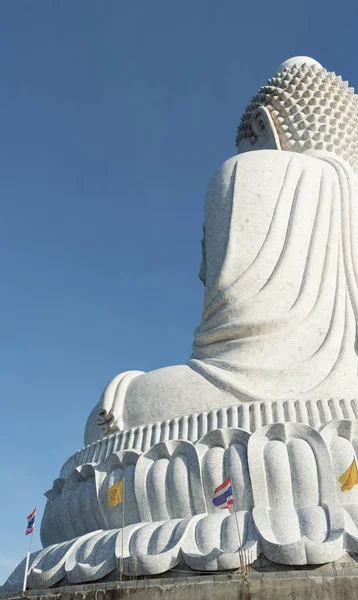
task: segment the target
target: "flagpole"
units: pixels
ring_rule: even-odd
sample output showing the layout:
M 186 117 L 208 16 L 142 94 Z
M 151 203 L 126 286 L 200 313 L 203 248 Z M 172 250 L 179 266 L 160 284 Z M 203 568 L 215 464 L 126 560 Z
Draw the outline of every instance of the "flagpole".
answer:
M 33 533 L 34 529 L 31 533 L 30 537 L 29 548 L 26 559 L 25 570 L 24 574 L 23 587 L 23 592 L 25 592 L 26 591 L 27 581 L 28 572 L 29 562 L 31 552 Z
M 120 571 L 120 580 L 123 581 L 123 566 L 124 544 L 124 534 L 125 512 L 125 472 L 124 470 L 123 479 L 123 494 L 122 515 L 122 526 L 121 547 L 121 552 Z
M 233 486 L 232 488 L 232 495 L 234 500 L 233 509 L 237 528 L 239 545 L 240 547 L 239 554 L 241 563 L 244 568 L 244 573 L 246 570 L 246 565 L 245 556 L 243 548 L 242 542 L 237 514 L 236 509 L 236 500 L 234 496 L 233 490 Z

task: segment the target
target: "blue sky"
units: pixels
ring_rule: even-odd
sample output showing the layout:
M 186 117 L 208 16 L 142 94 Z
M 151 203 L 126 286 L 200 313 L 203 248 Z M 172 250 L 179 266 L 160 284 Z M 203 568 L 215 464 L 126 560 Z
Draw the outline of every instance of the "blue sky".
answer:
M 1 202 L 0 237 L 2 263 L 1 324 L 2 345 L 0 467 L 1 493 L 0 584 L 27 552 L 26 516 L 36 504 L 40 518 L 45 504 L 43 493 L 50 488 L 66 458 L 82 446 L 85 421 L 109 379 L 127 369 L 149 370 L 186 361 L 190 355 L 193 331 L 200 319 L 203 288 L 197 277 L 201 256 L 200 245 L 205 189 L 212 172 L 235 152 L 236 127 L 245 105 L 281 62 L 292 55 L 308 54 L 358 87 L 357 56 L 358 1 L 343 2 L 321 1 L 243 3 L 239 0 L 51 0 L 1 0 L 0 11 Z M 32 547 L 40 549 L 39 520 Z

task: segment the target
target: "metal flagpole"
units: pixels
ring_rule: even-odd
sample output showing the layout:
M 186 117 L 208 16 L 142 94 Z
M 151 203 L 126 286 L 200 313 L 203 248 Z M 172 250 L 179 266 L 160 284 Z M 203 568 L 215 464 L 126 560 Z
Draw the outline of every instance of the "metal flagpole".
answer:
M 120 580 L 123 581 L 123 566 L 124 544 L 124 534 L 125 512 L 125 470 L 123 473 L 123 493 L 122 514 L 122 526 L 121 547 L 121 552 L 120 571 Z
M 244 572 L 246 572 L 246 565 L 245 556 L 243 548 L 242 542 L 239 525 L 237 516 L 236 507 L 236 500 L 233 493 L 233 487 L 232 489 L 232 494 L 234 501 L 233 508 L 237 529 L 238 535 L 238 539 L 240 547 L 239 553 L 240 557 L 240 563 L 241 561 L 243 568 L 244 566 Z
M 33 533 L 34 529 L 31 533 L 30 538 L 29 548 L 26 559 L 25 570 L 23 584 L 23 592 L 25 592 L 26 591 L 27 581 L 28 572 L 29 562 L 31 552 Z

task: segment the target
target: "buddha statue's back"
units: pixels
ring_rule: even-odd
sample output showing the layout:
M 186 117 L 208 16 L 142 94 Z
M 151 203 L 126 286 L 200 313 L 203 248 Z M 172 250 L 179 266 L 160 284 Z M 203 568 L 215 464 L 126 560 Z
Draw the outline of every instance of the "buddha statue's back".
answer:
M 271 402 L 293 400 L 315 401 L 340 398 L 352 399 L 357 393 L 357 358 L 355 344 L 358 309 L 357 294 L 358 255 L 356 230 L 358 219 L 355 199 L 358 162 L 358 102 L 353 90 L 333 73 L 329 73 L 315 61 L 304 57 L 283 62 L 279 72 L 262 87 L 246 109 L 238 128 L 238 155 L 225 162 L 213 176 L 206 195 L 202 267 L 199 274 L 205 285 L 205 298 L 201 324 L 196 330 L 192 356 L 186 365 L 167 367 L 150 373 L 130 372 L 117 376 L 108 386 L 87 422 L 85 442 L 90 443 L 121 429 L 246 402 Z

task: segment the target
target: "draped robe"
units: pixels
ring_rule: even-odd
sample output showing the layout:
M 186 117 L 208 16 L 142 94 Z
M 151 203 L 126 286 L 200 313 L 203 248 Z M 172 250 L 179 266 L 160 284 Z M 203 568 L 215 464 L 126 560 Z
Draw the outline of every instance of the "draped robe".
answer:
M 205 205 L 204 261 L 201 275 L 205 281 L 205 297 L 201 323 L 196 331 L 192 357 L 187 364 L 164 368 L 148 373 L 131 371 L 119 374 L 109 383 L 87 421 L 85 439 L 87 444 L 121 429 L 246 402 L 349 400 L 357 397 L 357 370 L 356 333 L 358 317 L 358 255 L 357 176 L 348 164 L 332 153 L 313 151 L 303 154 L 274 150 L 260 150 L 240 154 L 226 161 L 214 175 L 209 185 Z
M 357 244 L 356 176 L 348 165 L 333 154 L 315 151 L 308 155 L 272 150 L 263 150 L 235 156 L 222 165 L 209 184 L 205 209 L 205 265 L 206 293 L 201 324 L 196 330 L 193 351 L 189 366 L 212 383 L 230 392 L 242 401 L 355 396 L 357 389 L 357 356 L 355 348 L 357 313 Z

